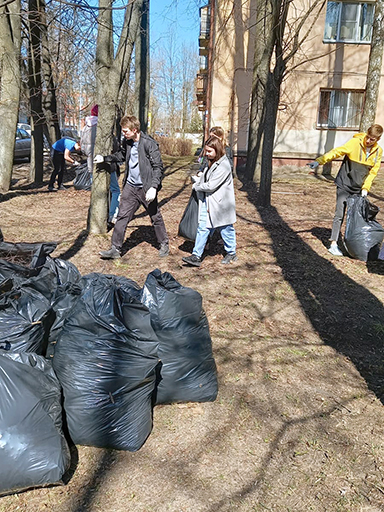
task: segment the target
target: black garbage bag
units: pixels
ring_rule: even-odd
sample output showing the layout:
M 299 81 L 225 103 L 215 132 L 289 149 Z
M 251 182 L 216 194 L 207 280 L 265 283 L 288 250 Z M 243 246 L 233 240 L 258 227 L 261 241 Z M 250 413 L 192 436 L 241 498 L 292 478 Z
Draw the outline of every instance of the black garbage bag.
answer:
M 368 261 L 377 260 L 379 255 L 380 249 L 384 236 L 384 228 L 375 220 L 369 220 L 370 214 L 372 217 L 372 207 L 370 212 L 370 203 L 366 198 L 359 195 L 353 195 L 347 199 L 347 216 L 344 240 L 345 245 L 348 252 L 352 257 L 364 261 Z
M 11 278 L 15 284 L 23 283 L 25 280 L 38 275 L 46 261 L 48 255 L 54 251 L 57 246 L 57 242 L 37 243 L 18 243 L 0 242 L 0 282 Z
M 162 274 L 158 268 L 148 275 L 142 291 L 142 302 L 149 308 L 151 315 L 151 322 L 159 340 L 158 356 L 162 363 L 160 373 L 161 379 L 157 388 L 156 404 L 165 403 L 194 401 L 198 402 L 215 401 L 218 389 L 216 367 L 212 352 L 212 346 L 207 318 L 202 307 L 202 297 L 198 292 L 190 288 L 184 287 L 175 280 L 172 275 L 166 272 Z
M 178 235 L 189 240 L 194 241 L 196 238 L 197 229 L 198 225 L 198 200 L 196 192 L 193 190 L 180 222 L 178 231 Z
M 76 176 L 73 183 L 75 189 L 78 190 L 91 190 L 92 186 L 92 176 L 90 172 L 89 174 L 87 163 L 85 163 L 76 167 L 75 172 L 76 172 Z
M 136 299 L 140 294 L 140 287 L 131 280 L 121 277 L 94 273 L 82 278 L 80 284 L 82 292 L 70 314 L 66 317 L 54 351 L 53 365 L 64 391 L 64 404 L 70 436 L 75 444 L 134 451 L 138 450 L 144 443 L 152 430 L 152 403 L 155 384 L 156 367 L 158 363 L 157 352 L 158 341 L 151 325 L 149 311 Z
M 81 286 L 71 282 L 67 282 L 56 289 L 55 298 L 52 303 L 52 310 L 54 315 L 54 319 L 49 331 L 49 338 L 46 353 L 47 360 L 54 357 L 54 352 L 58 337 L 59 337 L 65 320 L 67 316 L 71 315 L 72 309 L 74 308 L 81 294 L 82 290 Z
M 54 273 L 56 278 L 55 283 L 57 287 L 66 283 L 77 283 L 81 280 L 81 275 L 79 271 L 75 265 L 69 261 L 63 260 L 59 258 L 55 258 L 47 257 L 45 262 L 44 267 L 50 270 Z
M 34 487 L 62 483 L 62 479 L 70 464 L 70 452 L 62 430 L 61 392 L 59 383 L 53 371 L 51 364 L 42 357 L 34 354 L 5 354 L 0 357 L 0 495 L 12 493 Z
M 33 352 L 41 355 L 45 355 L 48 339 L 49 328 L 52 322 L 51 317 L 51 307 L 50 300 L 38 291 L 28 286 L 22 286 L 17 288 L 13 288 L 9 291 L 5 291 L 0 286 L 0 355 L 4 352 Z

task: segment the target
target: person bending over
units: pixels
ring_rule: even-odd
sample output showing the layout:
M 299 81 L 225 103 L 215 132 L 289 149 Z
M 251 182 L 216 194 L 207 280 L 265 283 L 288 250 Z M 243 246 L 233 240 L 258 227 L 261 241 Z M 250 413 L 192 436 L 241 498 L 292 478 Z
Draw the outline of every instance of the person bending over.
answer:
M 51 156 L 54 169 L 51 175 L 48 187 L 49 192 L 55 191 L 54 186 L 56 178 L 57 177 L 58 190 L 65 190 L 63 183 L 64 172 L 66 168 L 66 161 L 74 165 L 78 166 L 79 162 L 75 161 L 71 156 L 71 152 L 78 151 L 81 149 L 80 143 L 68 138 L 61 138 L 52 145 Z

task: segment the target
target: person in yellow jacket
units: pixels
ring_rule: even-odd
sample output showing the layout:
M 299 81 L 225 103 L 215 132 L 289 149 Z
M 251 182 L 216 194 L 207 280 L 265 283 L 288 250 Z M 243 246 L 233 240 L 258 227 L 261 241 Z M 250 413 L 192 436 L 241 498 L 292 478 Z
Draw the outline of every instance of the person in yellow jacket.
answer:
M 375 124 L 368 128 L 367 133 L 357 133 L 350 140 L 340 147 L 335 148 L 308 164 L 311 169 L 316 169 L 319 165 L 323 165 L 339 157 L 344 156 L 342 164 L 335 180 L 337 186 L 336 197 L 336 208 L 332 227 L 330 253 L 336 256 L 344 256 L 338 246 L 338 240 L 342 223 L 344 218 L 346 207 L 346 202 L 349 197 L 354 194 L 360 194 L 365 197 L 367 195 L 380 167 L 383 151 L 378 144 L 383 132 L 383 126 Z

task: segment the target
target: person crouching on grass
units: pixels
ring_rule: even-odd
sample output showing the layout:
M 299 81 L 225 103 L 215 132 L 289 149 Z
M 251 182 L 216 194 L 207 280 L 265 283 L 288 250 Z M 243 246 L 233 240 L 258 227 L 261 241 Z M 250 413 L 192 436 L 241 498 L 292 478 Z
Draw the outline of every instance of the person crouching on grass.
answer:
M 224 242 L 224 248 L 227 254 L 220 263 L 229 264 L 237 260 L 236 249 L 236 235 L 233 225 L 236 221 L 235 196 L 232 172 L 230 163 L 225 153 L 225 149 L 219 138 L 215 136 L 210 136 L 204 146 L 204 151 L 208 161 L 208 165 L 200 176 L 191 176 L 194 182 L 193 188 L 197 193 L 199 201 L 199 218 L 195 244 L 191 257 L 183 257 L 182 261 L 191 266 L 200 266 L 202 256 L 209 234 L 218 230 Z

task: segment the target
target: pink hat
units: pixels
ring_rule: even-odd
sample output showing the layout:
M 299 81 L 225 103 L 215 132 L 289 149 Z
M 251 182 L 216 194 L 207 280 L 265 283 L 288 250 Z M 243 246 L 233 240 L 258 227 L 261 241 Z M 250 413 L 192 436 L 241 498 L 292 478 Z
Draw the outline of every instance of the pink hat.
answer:
M 91 110 L 91 115 L 94 116 L 98 116 L 98 106 L 97 104 L 93 106 Z

